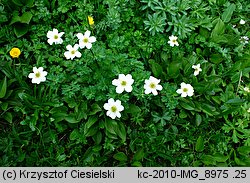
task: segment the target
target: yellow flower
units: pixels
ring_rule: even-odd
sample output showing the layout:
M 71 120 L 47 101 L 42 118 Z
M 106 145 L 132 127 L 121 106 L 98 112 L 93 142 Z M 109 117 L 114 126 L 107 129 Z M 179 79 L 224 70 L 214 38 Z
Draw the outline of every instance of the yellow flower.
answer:
M 10 54 L 12 57 L 13 58 L 18 58 L 21 53 L 20 49 L 19 48 L 15 48 L 15 47 L 11 49 Z
M 93 17 L 89 16 L 88 15 L 88 19 L 89 25 L 93 25 L 94 23 Z

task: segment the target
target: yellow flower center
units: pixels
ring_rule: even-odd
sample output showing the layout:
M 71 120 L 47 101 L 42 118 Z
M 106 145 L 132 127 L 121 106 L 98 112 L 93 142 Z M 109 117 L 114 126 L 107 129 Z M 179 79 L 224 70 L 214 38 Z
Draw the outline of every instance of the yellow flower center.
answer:
M 178 41 L 175 39 L 171 41 L 174 43 L 176 43 Z
M 113 113 L 117 111 L 117 107 L 115 106 L 113 106 L 112 105 L 111 110 Z
M 41 76 L 40 72 L 36 72 L 38 73 L 35 73 L 35 77 L 38 78 Z
M 10 52 L 10 54 L 12 57 L 13 58 L 18 58 L 21 53 L 20 49 L 18 48 L 12 48 Z
M 150 88 L 154 89 L 156 87 L 155 83 L 150 83 Z
M 89 43 L 88 38 L 84 38 L 83 41 L 84 43 L 88 43 L 88 41 Z
M 127 84 L 127 82 L 126 81 L 122 81 L 121 84 L 122 86 L 126 86 Z
M 76 51 L 74 49 L 73 51 L 72 49 L 71 54 L 74 55 Z
M 183 92 L 188 92 L 188 88 L 183 88 Z
M 54 39 L 58 39 L 58 35 L 54 35 Z

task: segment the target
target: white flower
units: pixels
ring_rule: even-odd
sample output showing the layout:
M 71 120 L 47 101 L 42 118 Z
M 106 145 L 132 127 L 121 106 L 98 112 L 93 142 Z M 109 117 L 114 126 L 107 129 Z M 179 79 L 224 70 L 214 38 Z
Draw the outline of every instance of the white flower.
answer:
M 250 108 L 246 111 L 249 113 L 250 113 Z
M 240 24 L 245 24 L 245 21 L 241 19 L 240 22 Z
M 178 89 L 176 92 L 179 94 L 181 94 L 181 97 L 192 96 L 194 92 L 193 87 L 189 84 L 187 84 L 183 82 L 181 84 L 181 89 Z
M 80 58 L 81 57 L 81 53 L 78 51 L 79 45 L 77 44 L 75 44 L 73 48 L 71 45 L 67 45 L 67 47 L 66 47 L 68 51 L 65 52 L 64 55 L 66 58 L 67 59 L 71 59 L 72 60 L 76 57 Z
M 177 46 L 179 46 L 179 43 L 177 41 L 178 37 L 172 35 L 170 36 L 169 37 L 169 41 L 168 42 L 170 45 L 172 47 L 176 45 Z
M 240 39 L 241 43 L 245 44 L 244 45 L 248 43 L 249 39 L 247 36 L 242 36 Z
M 120 118 L 121 117 L 121 113 L 120 112 L 124 110 L 124 108 L 121 104 L 121 101 L 119 100 L 114 101 L 114 100 L 115 99 L 111 98 L 107 101 L 109 102 L 104 104 L 104 109 L 107 110 L 106 115 L 112 118 L 113 119 L 117 118 L 116 117 Z
M 150 77 L 148 80 L 145 80 L 144 88 L 145 90 L 145 94 L 153 93 L 153 95 L 157 95 L 158 94 L 157 90 L 162 90 L 162 86 L 160 84 L 159 86 L 160 79 L 157 79 L 151 76 Z
M 196 64 L 198 65 L 193 65 L 192 67 L 195 71 L 194 70 L 194 75 L 197 76 L 198 75 L 200 71 L 202 71 L 201 67 L 200 69 L 200 64 Z
M 47 72 L 45 71 L 43 71 L 43 67 L 39 67 L 38 69 L 35 67 L 33 67 L 33 73 L 31 73 L 27 76 L 32 79 L 32 83 L 40 84 L 40 82 L 44 82 L 46 79 Z
M 76 36 L 78 37 L 79 41 L 79 45 L 81 49 L 85 47 L 88 49 L 90 49 L 92 47 L 92 43 L 96 41 L 96 38 L 94 36 L 90 36 L 90 34 L 91 32 L 87 30 L 84 34 L 84 36 L 82 33 L 78 33 Z
M 126 75 L 126 76 L 123 74 L 119 74 L 118 79 L 114 79 L 112 82 L 112 85 L 117 86 L 116 88 L 116 92 L 120 94 L 121 93 L 125 90 L 127 92 L 131 92 L 132 90 L 132 85 L 134 82 L 134 80 L 133 80 L 131 75 L 129 74 Z
M 248 87 L 244 87 L 244 89 L 243 90 L 249 93 L 250 91 L 250 89 Z
M 53 29 L 53 31 L 48 31 L 47 35 L 48 41 L 48 42 L 51 46 L 53 43 L 57 44 L 61 44 L 63 43 L 63 39 L 62 41 L 61 37 L 64 33 L 65 32 L 60 32 L 59 34 L 57 29 Z

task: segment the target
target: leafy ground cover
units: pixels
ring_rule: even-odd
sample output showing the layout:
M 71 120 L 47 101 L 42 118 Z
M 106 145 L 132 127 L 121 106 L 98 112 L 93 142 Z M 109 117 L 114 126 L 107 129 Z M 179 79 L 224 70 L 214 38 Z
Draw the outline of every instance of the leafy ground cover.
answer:
M 249 1 L 243 0 L 87 0 L 78 1 L 64 0 L 1 0 L 0 5 L 0 59 L 0 166 L 7 166 L 250 166 L 250 87 L 249 80 L 250 62 L 249 31 L 250 19 L 249 15 L 250 5 Z

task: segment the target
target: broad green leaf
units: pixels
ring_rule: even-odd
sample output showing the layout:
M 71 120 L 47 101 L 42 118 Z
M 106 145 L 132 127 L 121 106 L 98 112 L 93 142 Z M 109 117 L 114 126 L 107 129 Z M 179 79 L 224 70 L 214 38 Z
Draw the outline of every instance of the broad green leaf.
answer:
M 84 134 L 86 137 L 93 136 L 98 132 L 98 126 L 90 126 L 92 127 L 88 129 L 84 129 Z
M 217 21 L 217 24 L 216 24 L 214 29 L 212 30 L 211 37 L 213 37 L 217 35 L 222 35 L 223 34 L 225 30 L 225 26 L 223 21 L 219 18 L 215 21 Z
M 196 143 L 195 150 L 198 152 L 202 152 L 204 149 L 204 141 L 203 137 L 199 136 L 199 138 L 198 138 Z
M 137 161 L 136 161 L 132 163 L 132 166 L 135 167 L 142 167 L 142 166 L 141 162 Z
M 95 125 L 95 122 L 99 119 L 95 116 L 93 116 L 89 117 L 89 118 L 85 125 L 85 128 L 90 128 L 94 123 Z
M 12 0 L 13 3 L 18 6 L 23 6 L 23 4 L 21 0 Z
M 70 134 L 70 140 L 77 140 L 75 139 L 79 138 L 79 130 L 78 129 L 74 129 Z
M 228 104 L 236 105 L 240 105 L 244 103 L 245 101 L 245 100 L 237 98 L 233 99 L 231 99 L 226 102 Z
M 68 122 L 71 123 L 77 123 L 80 121 L 76 120 L 76 116 L 75 118 L 74 114 L 71 114 L 63 118 Z
M 122 142 L 125 142 L 126 140 L 126 130 L 124 124 L 121 122 L 120 121 L 115 129 L 116 134 L 122 139 Z
M 6 75 L 2 81 L 1 80 L 0 87 L 0 98 L 1 98 L 5 97 L 7 89 L 7 82 Z
M 194 110 L 196 109 L 189 104 L 190 103 L 180 102 L 181 107 L 182 107 L 187 110 Z
M 250 146 L 242 146 L 238 148 L 237 149 L 237 150 L 240 154 L 244 156 L 248 156 L 250 152 Z
M 213 156 L 216 161 L 222 163 L 222 162 L 226 162 L 228 160 L 229 156 L 225 156 L 219 153 L 215 153 Z
M 202 120 L 202 119 L 201 115 L 197 114 L 196 115 L 196 125 L 199 126 L 201 124 Z
M 213 63 L 218 64 L 223 61 L 224 58 L 220 55 L 222 54 L 219 54 L 215 53 L 217 54 L 212 54 L 210 57 L 210 61 Z
M 10 24 L 8 25 L 11 25 L 18 22 L 21 22 L 21 20 L 20 16 L 16 15 L 14 15 L 11 20 Z
M 92 137 L 95 142 L 95 144 L 100 144 L 102 140 L 102 133 L 99 131 L 93 136 Z
M 181 64 L 181 62 L 174 62 L 170 63 L 170 64 L 167 68 L 168 75 L 171 77 L 176 78 L 177 78 L 180 72 Z
M 32 19 L 32 15 L 33 16 L 31 12 L 24 12 L 22 16 L 20 18 L 20 22 L 23 23 L 29 24 L 31 19 Z
M 93 115 L 97 113 L 98 112 L 102 111 L 102 110 L 98 104 L 96 103 L 92 105 L 91 109 L 92 109 L 90 113 L 89 114 L 89 115 Z
M 149 62 L 151 66 L 152 71 L 155 77 L 160 77 L 161 76 L 163 71 L 162 66 L 153 60 L 151 59 Z
M 232 3 L 232 4 L 229 5 L 224 12 L 223 11 L 222 18 L 223 22 L 228 23 L 230 21 L 234 11 L 236 7 L 236 5 Z
M 201 161 L 206 165 L 216 165 L 216 160 L 212 157 L 214 156 L 208 155 L 204 155 L 201 157 Z
M 119 152 L 117 153 L 112 157 L 115 159 L 119 161 L 123 161 L 123 162 L 127 161 L 128 158 L 127 157 L 123 152 Z
M 7 122 L 12 123 L 13 117 L 11 113 L 9 112 L 5 112 L 7 113 L 4 113 L 3 117 Z
M 19 38 L 26 34 L 28 31 L 29 26 L 25 24 L 15 24 L 14 28 L 14 32 L 17 37 Z
M 133 158 L 133 160 L 137 161 L 141 160 L 144 156 L 144 152 L 143 149 L 139 149 L 141 150 L 138 150 L 135 154 Z

